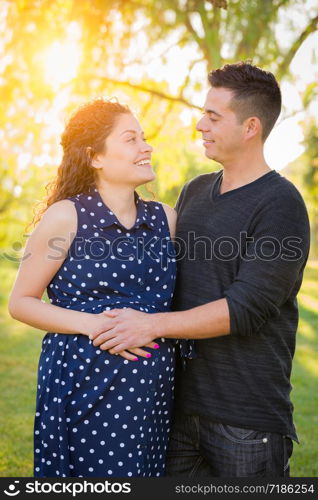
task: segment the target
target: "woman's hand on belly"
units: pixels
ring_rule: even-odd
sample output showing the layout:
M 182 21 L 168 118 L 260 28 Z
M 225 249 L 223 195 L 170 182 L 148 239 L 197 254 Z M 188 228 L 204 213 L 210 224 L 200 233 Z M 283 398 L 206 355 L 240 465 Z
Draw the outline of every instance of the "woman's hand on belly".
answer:
M 108 319 L 107 328 L 103 333 L 93 333 L 88 337 L 93 340 L 93 344 L 103 350 L 109 350 L 110 353 L 115 354 L 120 352 L 142 347 L 151 344 L 158 336 L 154 330 L 153 314 L 145 313 L 129 308 L 104 312 L 104 317 Z
M 152 354 L 145 350 L 140 348 L 133 348 L 135 349 L 124 350 L 120 352 L 113 352 L 112 348 L 109 351 L 110 354 L 113 354 L 118 355 L 118 354 L 126 359 L 134 361 L 137 361 L 139 356 L 146 358 L 151 358 Z M 152 342 L 142 347 L 146 347 L 152 349 L 157 349 L 160 347 L 159 344 L 155 343 L 156 342 Z
M 114 328 L 115 322 L 113 318 L 106 316 L 104 312 L 97 314 L 85 313 L 85 318 L 83 315 L 83 319 L 80 333 L 89 337 L 90 339 L 102 333 Z
M 104 312 L 99 314 L 87 314 L 83 326 L 81 333 L 87 336 L 92 340 L 95 339 L 93 345 L 103 350 L 107 350 L 107 348 L 102 346 L 103 339 L 102 335 L 107 335 L 108 332 L 113 332 L 116 322 L 112 317 L 108 316 Z M 151 358 L 151 354 L 138 346 L 134 348 L 129 348 L 129 350 L 117 350 L 113 352 L 109 350 L 110 354 L 118 354 L 127 359 L 133 361 L 137 361 L 139 356 L 147 358 Z M 159 345 L 154 342 L 150 342 L 142 345 L 146 347 L 153 349 L 158 349 Z M 112 311 L 108 311 L 109 315 Z

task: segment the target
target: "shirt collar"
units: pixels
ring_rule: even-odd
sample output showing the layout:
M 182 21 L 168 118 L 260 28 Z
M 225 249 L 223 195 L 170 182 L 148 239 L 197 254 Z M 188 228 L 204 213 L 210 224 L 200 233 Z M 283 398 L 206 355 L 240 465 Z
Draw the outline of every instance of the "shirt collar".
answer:
M 126 231 L 130 231 L 122 225 L 116 216 L 103 201 L 97 189 L 93 187 L 94 188 L 90 188 L 87 198 L 89 202 L 92 198 L 96 201 L 96 205 L 92 211 L 94 214 L 94 218 L 96 222 L 96 226 L 101 228 L 108 227 L 114 224 L 122 228 Z M 148 203 L 146 202 L 135 192 L 134 194 L 137 213 L 135 224 L 130 229 L 134 229 L 139 227 L 145 225 L 150 229 L 154 230 L 154 223 L 151 217 Z

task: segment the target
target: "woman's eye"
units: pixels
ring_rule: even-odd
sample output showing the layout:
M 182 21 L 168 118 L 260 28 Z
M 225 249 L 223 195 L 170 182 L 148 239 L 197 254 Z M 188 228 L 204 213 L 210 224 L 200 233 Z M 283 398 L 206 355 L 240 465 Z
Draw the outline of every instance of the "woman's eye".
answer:
M 134 142 L 137 140 L 135 139 L 137 138 L 133 137 L 129 139 L 128 142 Z

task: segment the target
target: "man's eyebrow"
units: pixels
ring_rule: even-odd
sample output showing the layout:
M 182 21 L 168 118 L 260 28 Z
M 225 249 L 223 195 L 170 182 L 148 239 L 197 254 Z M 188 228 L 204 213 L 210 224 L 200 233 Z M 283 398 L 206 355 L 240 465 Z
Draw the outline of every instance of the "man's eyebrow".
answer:
M 124 131 L 119 135 L 122 135 L 126 133 L 133 133 L 137 135 L 139 133 L 135 130 L 133 129 L 129 129 Z M 145 132 L 141 131 L 141 135 L 144 135 L 144 133 Z
M 210 109 L 205 109 L 204 107 L 203 112 L 209 115 L 213 114 L 214 115 L 219 116 L 217 117 L 222 117 L 222 115 L 214 110 Z

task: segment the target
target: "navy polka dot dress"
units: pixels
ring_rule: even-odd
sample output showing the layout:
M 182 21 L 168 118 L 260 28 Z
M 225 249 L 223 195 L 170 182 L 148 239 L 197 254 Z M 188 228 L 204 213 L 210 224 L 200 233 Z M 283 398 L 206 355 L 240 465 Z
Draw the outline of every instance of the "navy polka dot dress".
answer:
M 154 477 L 164 475 L 173 391 L 174 371 L 174 349 L 172 340 L 158 339 L 159 350 L 149 349 L 153 357 L 130 361 L 94 347 L 87 336 L 55 333 L 47 333 L 44 339 L 39 363 L 34 445 L 34 473 L 36 477 Z M 175 280 L 175 255 L 163 206 L 156 202 L 145 202 L 135 194 L 137 213 L 135 225 L 129 230 L 125 229 L 104 203 L 95 188 L 88 193 L 71 198 L 77 210 L 78 229 L 65 261 L 48 286 L 50 302 L 61 307 L 98 314 L 106 309 L 129 307 L 150 313 L 169 311 Z

